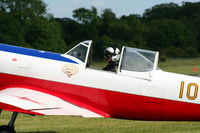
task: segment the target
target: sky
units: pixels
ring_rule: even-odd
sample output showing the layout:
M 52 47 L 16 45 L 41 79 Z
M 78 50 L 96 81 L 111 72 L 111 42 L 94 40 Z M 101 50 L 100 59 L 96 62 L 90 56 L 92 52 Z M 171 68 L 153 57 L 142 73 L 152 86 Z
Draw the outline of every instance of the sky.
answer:
M 136 0 L 138 1 L 134 0 L 43 0 L 43 2 L 47 4 L 47 12 L 53 14 L 54 17 L 63 18 L 65 17 L 70 18 L 74 18 L 72 17 L 73 13 L 73 10 L 80 8 L 81 8 L 91 9 L 92 6 L 96 7 L 98 11 L 98 13 L 101 13 L 104 9 L 109 8 L 115 13 L 117 17 L 119 17 L 123 15 L 135 14 L 139 14 L 141 15 L 144 13 L 145 9 L 148 9 L 158 4 L 165 3 L 169 3 L 171 2 L 182 5 L 180 4 L 183 2 L 200 2 L 200 0 Z

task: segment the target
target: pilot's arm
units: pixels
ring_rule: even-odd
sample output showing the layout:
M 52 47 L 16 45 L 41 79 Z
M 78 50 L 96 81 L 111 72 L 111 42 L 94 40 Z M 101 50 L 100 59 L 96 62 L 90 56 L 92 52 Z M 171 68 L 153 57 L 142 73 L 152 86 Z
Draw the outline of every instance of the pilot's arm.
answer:
M 103 68 L 103 70 L 116 72 L 117 71 L 118 63 L 116 62 L 110 62 L 110 64 L 109 62 L 107 66 Z

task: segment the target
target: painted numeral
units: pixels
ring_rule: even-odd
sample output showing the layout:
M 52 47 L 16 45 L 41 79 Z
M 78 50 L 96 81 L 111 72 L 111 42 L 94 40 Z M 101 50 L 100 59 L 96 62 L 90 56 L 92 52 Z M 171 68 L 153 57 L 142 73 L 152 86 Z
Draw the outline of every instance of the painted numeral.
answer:
M 191 100 L 195 100 L 197 98 L 198 90 L 199 86 L 195 83 L 190 83 L 189 85 L 188 83 L 187 90 L 186 97 Z M 182 81 L 180 87 L 180 89 L 179 98 L 183 98 L 184 86 L 185 83 Z M 195 89 L 194 90 L 192 93 L 191 88 Z
M 179 98 L 182 98 L 183 96 L 184 86 L 184 82 L 182 80 L 180 88 Z

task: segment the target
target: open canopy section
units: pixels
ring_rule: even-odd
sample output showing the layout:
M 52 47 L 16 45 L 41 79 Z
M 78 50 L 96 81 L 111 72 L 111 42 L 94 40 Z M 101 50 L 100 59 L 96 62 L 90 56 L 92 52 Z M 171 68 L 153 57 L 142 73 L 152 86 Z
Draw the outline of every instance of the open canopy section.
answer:
M 158 52 L 154 51 L 139 49 L 127 47 L 123 47 L 122 52 L 122 53 L 119 65 L 120 65 L 119 69 L 117 70 L 124 74 L 127 74 L 133 76 L 138 77 L 138 75 L 143 78 L 147 78 L 149 79 L 149 72 L 150 72 L 157 69 L 158 56 Z
M 124 47 L 122 58 L 121 67 L 121 69 L 130 71 L 145 72 L 152 71 L 155 67 L 156 69 L 157 65 L 156 56 L 158 52 L 151 51 L 147 50 L 138 49 L 134 48 Z

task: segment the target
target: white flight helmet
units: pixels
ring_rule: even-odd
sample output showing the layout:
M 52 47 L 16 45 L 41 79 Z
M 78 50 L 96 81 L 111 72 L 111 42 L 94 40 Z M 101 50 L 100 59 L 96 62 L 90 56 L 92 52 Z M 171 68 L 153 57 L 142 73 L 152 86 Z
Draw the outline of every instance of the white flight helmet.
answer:
M 120 57 L 120 50 L 118 48 L 114 47 L 109 47 L 105 49 L 104 52 L 104 58 L 106 59 L 111 58 L 112 61 L 118 61 Z

